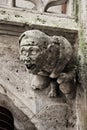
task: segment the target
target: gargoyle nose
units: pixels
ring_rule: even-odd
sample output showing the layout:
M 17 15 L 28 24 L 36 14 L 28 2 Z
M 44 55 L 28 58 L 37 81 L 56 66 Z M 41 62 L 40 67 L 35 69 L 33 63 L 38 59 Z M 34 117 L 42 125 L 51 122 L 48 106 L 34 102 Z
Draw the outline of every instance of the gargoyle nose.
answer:
M 24 63 L 26 64 L 30 64 L 31 63 L 31 59 L 30 58 L 26 58 L 25 60 L 24 58 Z
M 27 61 L 25 59 L 24 63 L 27 64 Z

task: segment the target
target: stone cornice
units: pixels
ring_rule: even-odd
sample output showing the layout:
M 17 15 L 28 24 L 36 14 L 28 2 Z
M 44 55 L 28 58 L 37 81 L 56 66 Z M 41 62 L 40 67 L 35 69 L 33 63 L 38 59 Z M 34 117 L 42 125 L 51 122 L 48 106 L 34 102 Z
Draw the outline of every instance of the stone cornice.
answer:
M 75 19 L 66 15 L 60 15 L 48 13 L 40 13 L 32 11 L 16 8 L 7 8 L 3 7 L 5 8 L 0 8 L 0 24 L 3 25 L 3 24 L 5 25 L 6 24 L 16 26 L 25 27 L 23 26 L 28 26 L 32 28 L 33 27 L 37 26 L 45 28 L 49 28 L 58 29 L 62 31 L 75 32 L 77 32 L 78 28 L 77 23 L 76 24 Z M 3 31 L 5 27 L 2 26 L 3 29 Z M 19 30 L 18 30 L 19 32 L 21 31 Z M 1 31 L 1 26 L 0 29 Z

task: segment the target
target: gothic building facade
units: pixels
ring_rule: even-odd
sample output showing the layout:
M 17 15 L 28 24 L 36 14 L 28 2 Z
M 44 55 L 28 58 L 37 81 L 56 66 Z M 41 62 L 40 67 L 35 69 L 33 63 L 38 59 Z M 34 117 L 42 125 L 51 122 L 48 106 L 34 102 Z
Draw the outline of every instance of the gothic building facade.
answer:
M 2 106 L 9 110 L 12 114 L 14 119 L 14 129 L 17 130 L 87 130 L 87 36 L 86 38 L 87 32 L 87 4 L 86 0 L 28 0 L 1 0 L 0 3 L 0 69 L 0 106 Z M 59 40 L 61 36 L 66 39 L 67 39 L 71 46 L 72 47 L 75 64 L 74 63 L 75 71 L 75 77 L 74 79 L 75 85 L 72 85 L 71 84 L 72 88 L 67 88 L 67 84 L 65 88 L 60 88 L 64 90 L 63 92 L 70 90 L 71 94 L 73 86 L 75 89 L 73 98 L 70 98 L 62 93 L 59 89 L 58 91 L 59 95 L 55 97 L 53 94 L 51 98 L 48 97 L 48 93 L 50 89 L 50 87 L 45 88 L 41 90 L 37 89 L 32 89 L 32 80 L 35 84 L 37 79 L 33 80 L 33 75 L 28 72 L 28 70 L 22 61 L 20 61 L 20 53 L 19 38 L 21 34 L 30 30 L 38 30 L 49 37 L 57 37 L 59 41 L 58 42 L 54 41 L 55 44 L 59 43 L 61 46 L 61 40 Z M 63 63 L 67 56 L 65 52 L 64 54 L 62 49 L 61 53 L 66 57 L 62 61 Z M 42 83 L 42 78 L 40 77 L 38 84 Z M 37 37 L 41 37 L 38 33 L 33 39 Z M 64 67 L 61 71 L 65 73 Z M 70 60 L 69 63 L 71 65 L 73 64 Z M 49 81 L 46 76 L 47 84 Z M 67 43 L 64 42 L 65 48 Z M 26 40 L 28 36 L 23 39 Z M 72 53 L 70 52 L 67 54 L 69 55 Z M 57 82 L 59 83 L 59 76 Z M 55 57 L 51 62 L 54 61 Z M 71 74 L 68 78 L 70 79 Z M 53 54 L 54 56 L 55 50 Z M 58 66 L 60 65 L 58 62 Z M 58 89 L 61 87 L 60 85 Z

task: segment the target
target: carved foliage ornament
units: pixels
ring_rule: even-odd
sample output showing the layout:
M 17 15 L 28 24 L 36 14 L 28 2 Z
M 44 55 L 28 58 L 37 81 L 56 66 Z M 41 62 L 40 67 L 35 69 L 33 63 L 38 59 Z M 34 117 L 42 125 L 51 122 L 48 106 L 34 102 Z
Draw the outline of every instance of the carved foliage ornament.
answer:
M 56 88 L 60 89 L 63 94 L 67 97 L 67 95 L 71 97 L 73 97 L 73 95 L 75 92 L 75 70 L 73 60 L 73 50 L 71 45 L 67 39 L 61 36 L 49 36 L 42 32 L 38 30 L 29 30 L 31 31 L 27 31 L 22 34 L 19 39 L 20 53 L 20 60 L 24 62 L 29 71 L 30 74 L 31 72 L 34 76 L 33 81 L 32 88 L 36 89 L 37 88 L 41 89 L 50 86 L 51 88 L 49 95 L 51 97 L 56 97 L 57 95 Z
M 35 6 L 34 8 L 39 11 L 42 12 L 47 12 L 48 8 L 52 7 L 53 6 L 61 5 L 67 2 L 69 0 L 26 0 L 24 1 L 29 1 L 33 3 Z

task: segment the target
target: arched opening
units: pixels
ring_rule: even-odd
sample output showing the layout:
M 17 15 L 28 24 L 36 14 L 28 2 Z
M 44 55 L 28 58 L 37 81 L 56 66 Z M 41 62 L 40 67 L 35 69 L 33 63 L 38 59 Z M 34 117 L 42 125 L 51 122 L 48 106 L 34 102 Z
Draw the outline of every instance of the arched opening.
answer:
M 30 118 L 26 115 L 25 114 L 25 113 L 18 108 L 9 97 L 5 95 L 0 93 L 0 130 L 37 130 L 37 129 L 34 124 L 34 123 L 31 122 Z
M 49 12 L 61 14 L 66 14 L 67 10 L 67 3 L 65 3 L 65 4 L 57 6 L 55 6 L 48 8 L 47 12 Z
M 14 119 L 12 113 L 6 108 L 2 106 L 0 106 L 0 130 L 14 130 Z

